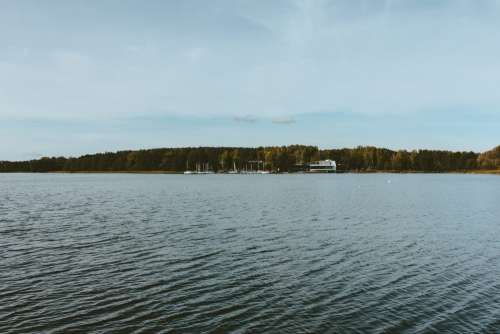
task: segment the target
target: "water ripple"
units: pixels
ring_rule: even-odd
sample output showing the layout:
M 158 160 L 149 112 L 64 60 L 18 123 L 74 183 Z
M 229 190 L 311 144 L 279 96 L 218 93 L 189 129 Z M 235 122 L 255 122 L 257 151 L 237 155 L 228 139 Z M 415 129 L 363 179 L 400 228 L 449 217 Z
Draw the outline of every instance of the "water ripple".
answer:
M 169 175 L 0 175 L 0 333 L 124 332 L 129 333 L 324 333 L 500 333 L 500 271 L 499 216 L 500 180 L 494 176 L 452 175 L 391 175 L 391 184 L 386 183 L 387 175 L 293 175 L 230 177 L 213 175 L 200 178 Z M 481 188 L 482 200 L 470 200 L 471 194 Z

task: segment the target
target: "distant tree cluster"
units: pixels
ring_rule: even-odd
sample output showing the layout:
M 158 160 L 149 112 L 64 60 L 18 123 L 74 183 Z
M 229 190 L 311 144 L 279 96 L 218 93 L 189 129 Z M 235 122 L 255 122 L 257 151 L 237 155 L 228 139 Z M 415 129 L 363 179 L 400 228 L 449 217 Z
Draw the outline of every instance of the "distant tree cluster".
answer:
M 413 171 L 432 172 L 461 171 L 473 170 L 478 169 L 478 154 L 473 152 L 456 152 L 436 150 L 420 150 L 406 151 L 404 150 L 394 151 L 386 149 L 367 146 L 368 147 L 359 147 L 352 149 L 341 149 L 321 150 L 321 158 L 329 158 L 337 161 L 338 166 L 342 169 L 350 171 L 405 171 L 409 172 Z
M 217 172 L 230 170 L 234 168 L 241 170 L 248 168 L 256 168 L 255 162 L 260 161 L 260 168 L 276 172 L 291 172 L 299 170 L 305 165 L 320 159 L 331 159 L 337 161 L 338 169 L 348 171 L 416 171 L 431 172 L 464 171 L 482 169 L 500 169 L 500 146 L 490 151 L 480 154 L 472 152 L 456 152 L 431 150 L 397 151 L 367 146 L 350 149 L 331 149 L 319 150 L 316 146 L 293 145 L 291 146 L 246 148 L 228 147 L 167 148 L 92 154 L 74 158 L 56 157 L 16 162 L 0 161 L 0 172 L 127 172 L 152 171 L 179 172 L 196 169 L 197 165 L 204 165 Z
M 239 170 L 257 168 L 256 160 L 260 162 L 260 168 L 273 171 L 293 171 L 296 165 L 303 165 L 319 158 L 319 149 L 313 146 L 293 145 L 292 146 L 247 148 L 210 147 L 186 148 L 169 148 L 127 151 L 121 151 L 113 153 L 101 153 L 83 156 L 76 158 L 43 158 L 36 160 L 16 162 L 0 161 L 0 172 L 49 172 L 54 171 L 77 172 L 89 172 L 152 171 L 179 172 L 196 169 L 197 165 L 209 166 L 212 171 L 227 171 L 235 168 Z
M 491 150 L 483 153 L 479 155 L 478 160 L 478 164 L 480 168 L 485 169 L 500 169 L 500 146 L 498 146 Z

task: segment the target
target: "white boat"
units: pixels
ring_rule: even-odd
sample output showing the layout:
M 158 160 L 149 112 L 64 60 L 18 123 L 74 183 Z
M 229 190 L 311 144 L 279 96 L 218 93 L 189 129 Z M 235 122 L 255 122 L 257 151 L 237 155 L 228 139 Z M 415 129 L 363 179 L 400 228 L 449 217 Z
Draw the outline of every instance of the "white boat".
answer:
M 260 160 L 252 160 L 247 162 L 249 163 L 245 165 L 245 169 L 241 171 L 240 172 L 240 173 L 245 174 L 270 174 L 270 172 L 266 170 L 264 170 L 265 166 L 264 167 L 264 162 Z M 262 164 L 262 168 L 261 170 L 261 166 Z M 253 168 L 256 167 L 256 169 Z M 247 165 L 250 164 L 249 166 Z
M 189 161 L 186 161 L 186 171 L 183 173 L 187 175 L 188 174 L 193 174 L 196 173 L 190 170 L 189 169 Z
M 237 170 L 235 162 L 233 162 L 233 170 L 229 170 L 228 173 L 229 174 L 238 174 L 238 170 Z
M 336 162 L 332 160 L 328 159 L 326 160 L 322 160 L 309 164 L 309 168 L 308 172 L 311 173 L 335 173 L 336 171 Z
M 210 170 L 209 167 L 209 163 L 203 164 L 203 168 L 201 164 L 197 163 L 196 166 L 196 171 L 187 170 L 183 173 L 187 175 L 192 174 L 214 174 L 214 171 Z

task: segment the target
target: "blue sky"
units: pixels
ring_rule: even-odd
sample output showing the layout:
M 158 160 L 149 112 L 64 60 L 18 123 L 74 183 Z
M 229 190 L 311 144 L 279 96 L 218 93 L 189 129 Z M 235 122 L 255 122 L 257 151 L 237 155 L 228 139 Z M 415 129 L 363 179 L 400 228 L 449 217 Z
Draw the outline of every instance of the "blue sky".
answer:
M 407 0 L 309 0 L 296 1 L 232 0 L 194 1 L 84 0 L 18 1 L 0 0 L 0 159 L 28 159 L 46 155 L 71 155 L 133 148 L 218 145 L 237 146 L 311 144 L 326 148 L 374 145 L 397 149 L 431 148 L 482 151 L 500 144 L 500 2 L 484 0 Z

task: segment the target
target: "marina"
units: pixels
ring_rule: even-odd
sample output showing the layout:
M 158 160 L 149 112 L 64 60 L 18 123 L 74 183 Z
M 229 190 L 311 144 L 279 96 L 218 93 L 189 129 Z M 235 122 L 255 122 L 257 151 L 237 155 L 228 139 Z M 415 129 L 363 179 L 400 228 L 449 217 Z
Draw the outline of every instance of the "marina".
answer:
M 260 160 L 250 160 L 243 164 L 242 168 L 238 169 L 235 161 L 231 170 L 215 170 L 210 169 L 210 165 L 208 162 L 198 163 L 195 164 L 196 168 L 195 170 L 189 170 L 189 163 L 186 164 L 187 170 L 182 173 L 186 175 L 223 174 L 275 174 L 290 173 L 287 171 L 280 171 L 279 168 L 274 170 L 266 169 L 266 165 L 264 161 Z M 328 159 L 311 162 L 307 164 L 297 164 L 295 170 L 291 172 L 292 173 L 338 173 L 336 161 Z

